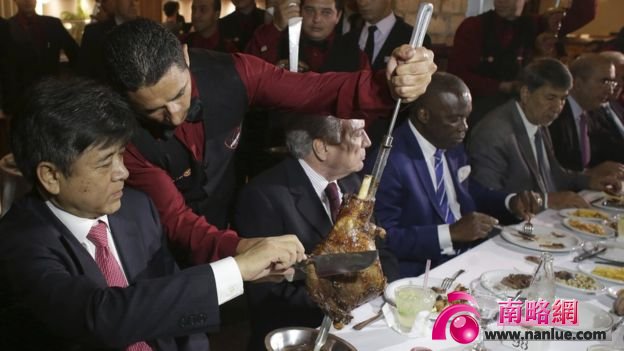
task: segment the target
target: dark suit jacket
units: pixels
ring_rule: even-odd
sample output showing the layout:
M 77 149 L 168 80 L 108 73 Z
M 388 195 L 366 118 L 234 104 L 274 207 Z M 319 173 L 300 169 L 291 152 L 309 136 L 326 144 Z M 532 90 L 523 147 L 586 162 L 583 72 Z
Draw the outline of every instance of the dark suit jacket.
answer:
M 549 127 L 550 134 L 552 139 L 555 154 L 557 159 L 564 168 L 576 171 L 582 171 L 584 168 L 582 164 L 582 155 L 577 130 L 569 100 L 566 99 L 565 105 L 559 116 Z
M 265 10 L 256 7 L 251 14 L 251 26 L 246 28 L 241 25 L 241 20 L 243 15 L 239 12 L 235 11 L 228 15 L 220 19 L 218 23 L 219 27 L 219 32 L 221 36 L 222 40 L 233 43 L 237 46 L 239 52 L 244 52 L 246 47 L 254 32 L 258 27 L 264 24 Z
M 8 21 L 0 17 L 0 52 L 2 53 L 0 56 L 0 110 L 2 110 L 4 105 L 5 100 L 8 93 L 9 75 L 10 71 L 9 56 L 9 44 L 11 40 Z
M 98 22 L 90 24 L 85 27 L 81 45 L 79 60 L 79 71 L 82 75 L 99 80 L 104 80 L 106 76 L 104 61 L 103 45 L 106 34 L 116 27 L 116 23 L 114 19 L 109 20 L 104 22 Z
M 473 130 L 468 145 L 468 150 L 474 179 L 485 186 L 508 192 L 518 192 L 528 190 L 540 192 L 546 192 L 545 186 L 542 182 L 529 137 L 517 107 L 515 98 L 507 102 L 491 112 Z M 588 183 L 588 178 L 580 173 L 566 170 L 560 164 L 554 154 L 552 142 L 549 136 L 547 128 L 542 128 L 544 139 L 544 145 L 547 152 L 550 169 L 553 181 L 558 191 L 569 190 L 577 191 L 587 187 Z
M 394 49 L 404 44 L 408 44 L 411 38 L 413 27 L 405 22 L 401 17 L 396 16 L 396 22 L 387 38 L 371 66 L 373 70 L 385 69 L 388 59 L 391 55 Z M 352 41 L 359 42 L 359 38 L 362 30 L 351 30 L 349 33 L 345 34 L 345 38 Z M 423 43 L 424 47 L 431 49 L 431 39 L 427 34 Z
M 12 79 L 10 89 L 11 94 L 10 100 L 20 99 L 25 89 L 33 83 L 45 76 L 56 75 L 60 72 L 60 64 L 59 60 L 61 49 L 65 52 L 72 66 L 76 63 L 79 48 L 74 40 L 63 26 L 60 20 L 54 17 L 36 15 L 36 21 L 41 33 L 41 39 L 34 38 L 24 28 L 21 24 L 18 15 L 9 18 L 9 28 L 11 37 L 10 50 L 12 57 L 11 63 Z
M 236 213 L 236 222 L 239 235 L 246 237 L 257 237 L 287 234 L 296 234 L 309 254 L 331 231 L 332 224 L 323 206 L 303 169 L 297 160 L 289 157 L 277 165 L 254 178 L 241 192 Z M 287 282 L 276 284 L 249 284 L 246 288 L 252 314 L 252 349 L 262 349 L 261 341 L 265 334 L 274 329 L 287 326 L 298 326 L 319 327 L 323 317 L 322 313 L 306 292 L 305 281 L 296 281 L 292 283 Z M 384 249 L 382 243 L 378 242 L 378 246 L 383 269 L 389 281 L 396 279 L 398 271 L 396 259 Z M 360 179 L 355 173 L 338 181 L 342 194 L 355 193 L 359 189 Z
M 401 276 L 417 276 L 423 273 L 427 259 L 431 259 L 433 267 L 443 262 L 449 258 L 442 255 L 437 233 L 437 226 L 444 224 L 444 218 L 438 203 L 433 186 L 422 151 L 407 121 L 395 130 L 393 146 L 376 195 L 375 215 L 380 225 L 388 231 L 387 244 L 399 260 Z M 507 194 L 485 188 L 467 178 L 461 182 L 458 177 L 459 169 L 468 165 L 468 158 L 461 144 L 445 152 L 449 170 L 452 176 L 462 215 L 477 211 L 486 213 L 501 219 L 510 219 L 510 215 L 505 208 L 504 201 Z M 376 155 L 369 155 L 367 159 L 365 170 L 371 171 Z M 455 249 L 464 247 L 454 244 Z
M 599 164 L 605 161 L 614 161 L 624 163 L 624 137 L 613 120 L 613 117 L 618 118 L 624 125 L 624 107 L 617 101 L 611 101 L 610 105 L 616 116 L 609 116 L 605 108 L 601 108 L 590 113 L 590 126 L 589 133 L 591 149 L 591 165 Z
M 0 350 L 122 350 L 129 344 L 144 339 L 156 350 L 209 350 L 204 332 L 217 329 L 219 322 L 218 305 L 213 273 L 209 265 L 202 265 L 180 272 L 166 247 L 156 209 L 146 195 L 130 189 L 125 189 L 120 210 L 108 217 L 111 230 L 130 288 L 108 288 L 104 278 L 95 261 L 38 196 L 32 195 L 16 203 L 0 222 L 0 293 L 3 299 L 0 334 Z

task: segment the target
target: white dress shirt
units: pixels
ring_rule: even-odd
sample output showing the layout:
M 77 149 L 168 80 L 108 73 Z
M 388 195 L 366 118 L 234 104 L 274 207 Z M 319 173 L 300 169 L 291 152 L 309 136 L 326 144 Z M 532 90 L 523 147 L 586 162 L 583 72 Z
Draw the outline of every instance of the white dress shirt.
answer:
M 317 195 L 324 207 L 327 215 L 331 222 L 333 223 L 331 215 L 330 204 L 329 200 L 324 192 L 326 188 L 330 182 L 328 180 L 313 169 L 302 159 L 298 159 L 299 164 L 301 165 L 304 171 L 311 183 Z M 336 181 L 332 181 L 337 184 L 338 195 L 341 200 L 343 195 L 341 190 Z
M 377 28 L 375 32 L 373 58 L 371 58 L 371 62 L 375 61 L 381 49 L 389 35 L 397 20 L 394 14 L 392 11 L 389 15 L 378 22 L 373 24 L 366 22 L 362 28 L 359 40 L 359 46 L 362 51 L 366 50 L 365 49 L 368 36 L 368 28 L 374 24 Z
M 99 220 L 106 223 L 109 250 L 117 261 L 127 282 L 128 280 L 123 265 L 120 260 L 110 228 L 108 217 L 104 215 L 96 219 L 90 219 L 78 217 L 57 207 L 48 200 L 46 204 L 53 214 L 58 218 L 80 243 L 95 261 L 95 246 L 87 237 L 92 226 Z M 217 292 L 219 306 L 243 293 L 243 283 L 241 274 L 236 262 L 233 257 L 228 257 L 215 262 L 210 263 L 214 275 Z
M 435 189 L 436 183 L 435 167 L 434 166 L 435 162 L 434 157 L 437 148 L 433 145 L 423 136 L 419 132 L 414 126 L 411 121 L 408 120 L 410 128 L 414 134 L 421 149 L 426 162 L 429 174 L 431 178 L 433 188 Z M 461 213 L 460 204 L 458 203 L 453 181 L 446 161 L 446 157 L 442 157 L 443 169 L 443 174 L 448 204 L 451 211 L 456 220 L 461 219 Z M 441 253 L 447 255 L 454 255 L 455 251 L 453 247 L 450 232 L 450 224 L 445 224 L 437 226 L 439 244 L 441 249 Z
M 539 161 L 537 157 L 537 151 L 535 145 L 535 136 L 538 130 L 538 126 L 531 123 L 527 118 L 518 102 L 516 102 L 516 107 L 520 116 L 530 141 L 531 148 L 537 165 Z M 538 150 L 544 154 L 544 160 L 546 169 L 550 170 L 551 169 L 548 156 L 545 152 L 547 150 Z M 543 198 L 543 204 L 544 208 L 548 208 L 548 193 L 542 194 Z M 506 202 L 506 206 L 509 210 L 509 201 L 510 197 L 507 197 Z M 543 144 L 542 144 L 543 148 L 547 147 Z

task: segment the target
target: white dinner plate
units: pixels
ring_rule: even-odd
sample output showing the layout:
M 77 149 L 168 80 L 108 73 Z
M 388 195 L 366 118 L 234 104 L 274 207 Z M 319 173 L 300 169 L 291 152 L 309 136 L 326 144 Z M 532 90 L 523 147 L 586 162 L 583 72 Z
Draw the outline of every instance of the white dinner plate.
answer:
M 594 221 L 590 221 L 582 219 L 572 218 L 565 218 L 562 222 L 564 226 L 571 230 L 575 232 L 595 238 L 599 238 L 604 239 L 609 238 L 615 236 L 615 231 L 610 227 L 601 224 Z M 571 224 L 575 222 L 579 222 L 584 225 L 601 228 L 605 234 L 598 234 L 581 228 L 577 228 Z
M 578 325 L 574 326 L 557 326 L 558 329 L 572 331 L 586 330 L 597 331 L 607 331 L 612 327 L 615 321 L 611 314 L 604 310 L 592 304 L 581 301 L 579 301 L 577 309 L 578 315 Z
M 620 290 L 624 290 L 624 286 L 620 285 L 621 286 L 612 286 L 607 289 L 607 295 L 615 299 L 616 297 L 617 299 L 617 295 Z
M 597 255 L 596 257 L 604 260 L 613 262 L 618 263 L 624 263 L 624 249 L 618 248 L 607 248 L 607 250 L 606 251 L 602 253 Z
M 578 269 L 582 272 L 587 274 L 595 278 L 617 284 L 621 284 L 624 283 L 624 280 L 619 280 L 602 276 L 597 274 L 593 273 L 593 271 L 596 267 L 601 266 L 612 267 L 620 269 L 624 269 L 624 267 L 618 267 L 599 264 L 598 264 L 591 262 L 587 262 L 585 263 L 581 263 L 578 265 Z
M 486 289 L 499 297 L 509 297 L 513 298 L 520 289 L 514 289 L 503 284 L 502 279 L 511 274 L 524 274 L 531 275 L 530 273 L 522 272 L 514 270 L 495 270 L 482 273 L 480 279 L 481 285 Z
M 593 289 L 575 287 L 567 284 L 561 280 L 555 278 L 555 282 L 558 287 L 563 289 L 585 294 L 599 294 L 605 290 L 605 285 L 598 280 L 587 274 L 572 270 L 559 267 L 554 268 L 555 273 L 561 271 L 566 271 L 573 275 L 576 278 L 580 276 L 583 276 L 593 281 L 595 288 Z
M 569 217 L 600 222 L 604 220 L 611 220 L 611 216 L 606 212 L 594 209 L 569 208 L 565 209 L 559 210 L 559 214 L 563 217 Z
M 606 210 L 618 212 L 624 212 L 624 206 L 620 205 L 611 204 L 609 201 L 609 198 L 605 197 L 592 201 L 592 205 L 595 207 Z
M 518 234 L 514 228 L 504 228 L 501 234 L 502 237 L 509 242 L 518 246 L 537 251 L 560 253 L 573 251 L 576 248 L 581 245 L 581 240 L 571 233 L 567 231 L 545 226 L 534 225 L 533 233 L 537 238 L 534 240 L 529 240 Z M 560 244 L 564 247 L 549 247 L 553 244 Z

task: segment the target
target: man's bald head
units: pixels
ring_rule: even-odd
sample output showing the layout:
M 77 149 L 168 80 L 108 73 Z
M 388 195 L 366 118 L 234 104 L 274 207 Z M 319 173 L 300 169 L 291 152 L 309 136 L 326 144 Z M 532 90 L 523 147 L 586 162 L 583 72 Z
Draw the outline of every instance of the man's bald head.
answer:
M 602 55 L 594 53 L 591 53 L 582 55 L 571 63 L 569 66 L 574 81 L 572 90 L 569 92 L 584 110 L 589 111 L 599 108 L 603 103 L 607 102 L 616 86 L 615 66 L 610 59 Z
M 425 93 L 412 104 L 409 109 L 409 118 L 412 123 L 426 139 L 438 148 L 445 149 L 452 147 L 463 141 L 467 128 L 466 120 L 472 109 L 472 100 L 470 92 L 465 83 L 458 77 L 448 73 L 436 72 L 433 77 Z

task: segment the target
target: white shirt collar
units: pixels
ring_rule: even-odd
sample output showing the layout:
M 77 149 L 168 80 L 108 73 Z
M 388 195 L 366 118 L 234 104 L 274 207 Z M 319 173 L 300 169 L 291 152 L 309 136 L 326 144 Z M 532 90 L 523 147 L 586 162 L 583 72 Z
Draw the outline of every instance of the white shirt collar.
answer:
M 409 126 L 416 138 L 418 143 L 420 146 L 424 157 L 428 160 L 433 158 L 437 148 L 426 139 L 417 129 L 412 123 L 411 120 L 408 120 Z
M 302 159 L 298 159 L 298 161 L 302 167 L 307 176 L 311 182 L 314 189 L 321 200 L 325 195 L 324 191 L 329 183 L 325 178 L 325 177 L 321 175 L 308 165 L 306 161 Z
M 515 104 L 524 126 L 527 133 L 527 134 L 531 140 L 533 140 L 537 131 L 539 126 L 532 124 L 526 117 L 520 104 L 516 101 Z
M 68 229 L 78 240 L 81 243 L 88 241 L 87 236 L 90 230 L 95 223 L 100 220 L 106 223 L 109 228 L 109 224 L 107 214 L 95 219 L 81 218 L 65 211 L 57 207 L 49 201 L 46 201 L 46 204 L 51 211 Z
M 397 20 L 396 17 L 392 11 L 389 15 L 379 21 L 375 24 L 374 25 L 376 26 L 378 31 L 382 34 L 383 37 L 386 37 L 388 35 L 395 24 Z M 363 31 L 368 31 L 368 28 L 373 25 L 373 24 L 367 22 L 366 21 L 364 26 Z

